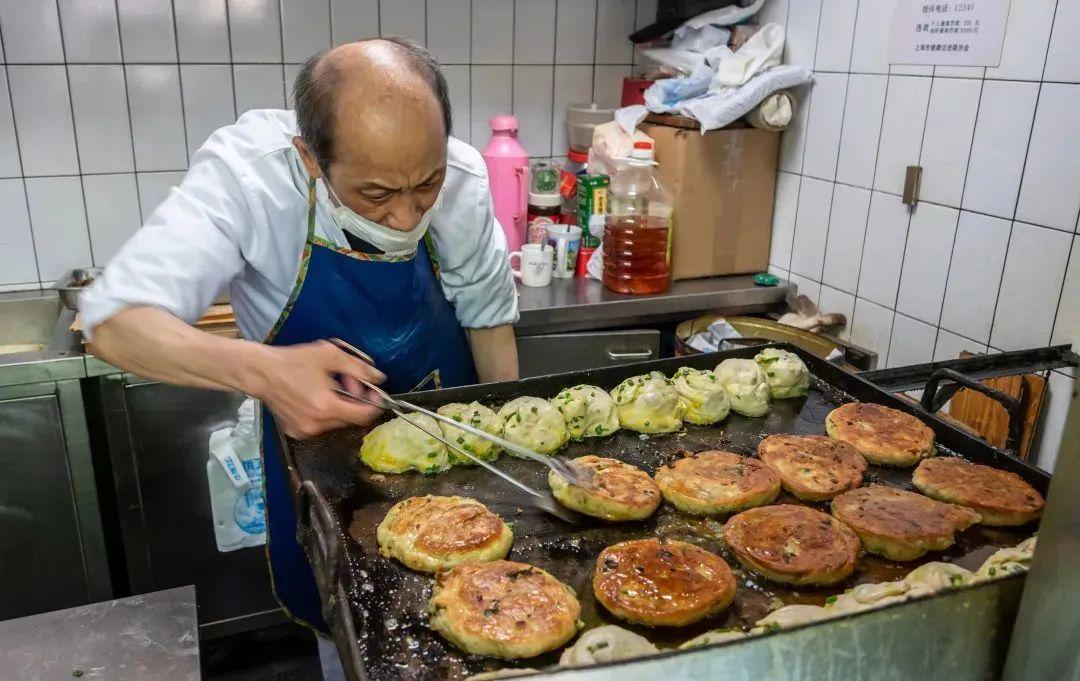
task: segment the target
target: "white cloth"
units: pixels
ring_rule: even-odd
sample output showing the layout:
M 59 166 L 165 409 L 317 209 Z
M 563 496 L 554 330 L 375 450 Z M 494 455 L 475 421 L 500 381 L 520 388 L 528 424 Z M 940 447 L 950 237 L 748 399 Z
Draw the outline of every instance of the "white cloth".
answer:
M 804 66 L 783 65 L 768 69 L 752 78 L 740 87 L 718 92 L 709 92 L 704 95 L 683 101 L 672 108 L 681 114 L 695 118 L 701 124 L 702 132 L 724 127 L 749 112 L 770 94 L 775 91 L 797 86 L 811 80 L 812 76 Z
M 772 23 L 763 26 L 735 52 L 724 46 L 716 48 L 707 55 L 707 60 L 710 65 L 715 65 L 716 70 L 709 88 L 711 92 L 720 92 L 727 88 L 735 88 L 744 84 L 751 78 L 765 70 L 781 63 L 785 39 L 785 29 L 778 24 Z
M 220 291 L 228 287 L 237 325 L 245 338 L 262 342 L 281 314 L 296 281 L 306 235 L 308 177 L 291 143 L 297 129 L 293 111 L 257 110 L 246 112 L 235 124 L 217 130 L 195 154 L 185 178 L 107 265 L 105 273 L 81 296 L 80 309 L 88 338 L 99 324 L 128 306 L 151 306 L 163 309 L 191 324 L 200 317 Z M 518 316 L 516 291 L 509 268 L 505 236 L 494 215 L 484 160 L 473 147 L 450 137 L 443 201 L 430 229 L 440 263 L 441 286 L 464 328 L 486 328 L 515 322 Z M 316 235 L 339 247 L 349 247 L 345 236 L 331 218 L 324 200 L 317 207 Z M 347 299 L 351 292 L 343 289 L 340 294 Z

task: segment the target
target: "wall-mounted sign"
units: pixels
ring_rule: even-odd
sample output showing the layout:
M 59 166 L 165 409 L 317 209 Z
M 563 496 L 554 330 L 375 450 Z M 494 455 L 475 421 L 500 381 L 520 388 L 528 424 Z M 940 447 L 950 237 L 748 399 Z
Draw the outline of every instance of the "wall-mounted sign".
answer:
M 889 62 L 899 64 L 951 65 L 967 66 L 997 66 L 1000 62 L 1002 48 L 1011 0 L 898 0 L 894 17 L 889 52 Z

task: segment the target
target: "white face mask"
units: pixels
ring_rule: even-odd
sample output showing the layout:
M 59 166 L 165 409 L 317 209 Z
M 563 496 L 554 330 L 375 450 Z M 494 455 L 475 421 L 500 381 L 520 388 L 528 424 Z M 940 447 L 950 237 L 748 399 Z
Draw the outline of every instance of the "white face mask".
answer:
M 410 254 L 416 251 L 418 243 L 424 236 L 436 211 L 441 203 L 441 191 L 435 202 L 421 217 L 417 225 L 409 231 L 403 231 L 390 228 L 365 218 L 344 205 L 324 177 L 323 182 L 328 194 L 332 199 L 330 209 L 332 218 L 341 229 L 350 233 L 388 255 Z

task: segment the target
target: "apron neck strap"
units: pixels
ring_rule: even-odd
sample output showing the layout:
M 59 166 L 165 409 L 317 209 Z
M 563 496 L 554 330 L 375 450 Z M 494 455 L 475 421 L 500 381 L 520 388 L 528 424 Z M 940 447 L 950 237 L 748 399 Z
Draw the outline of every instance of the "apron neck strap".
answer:
M 310 242 L 313 240 L 315 233 L 316 209 L 317 198 L 316 189 L 316 178 L 310 178 L 308 182 L 308 206 L 306 242 Z

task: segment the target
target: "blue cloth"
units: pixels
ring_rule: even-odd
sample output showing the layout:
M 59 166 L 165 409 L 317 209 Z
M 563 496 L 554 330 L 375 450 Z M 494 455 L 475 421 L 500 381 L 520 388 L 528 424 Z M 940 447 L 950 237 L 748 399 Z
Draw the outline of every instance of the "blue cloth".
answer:
M 337 337 L 368 353 L 388 379 L 383 387 L 393 394 L 421 388 L 448 387 L 476 383 L 476 375 L 467 338 L 441 288 L 425 242 L 411 259 L 403 261 L 372 260 L 361 254 L 340 252 L 309 241 L 310 257 L 306 268 L 301 264 L 299 290 L 291 307 L 287 306 L 269 343 L 278 347 Z M 309 562 L 296 538 L 297 524 L 287 474 L 280 456 L 278 437 L 270 412 L 263 408 L 263 450 L 268 523 L 267 547 L 275 595 L 291 617 L 326 632 L 320 601 Z

